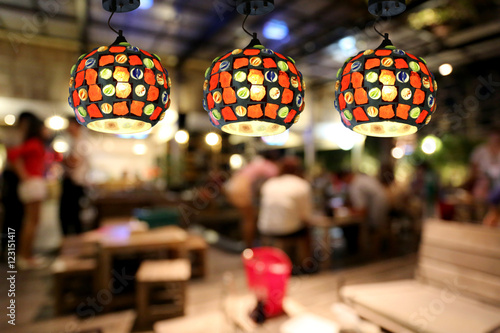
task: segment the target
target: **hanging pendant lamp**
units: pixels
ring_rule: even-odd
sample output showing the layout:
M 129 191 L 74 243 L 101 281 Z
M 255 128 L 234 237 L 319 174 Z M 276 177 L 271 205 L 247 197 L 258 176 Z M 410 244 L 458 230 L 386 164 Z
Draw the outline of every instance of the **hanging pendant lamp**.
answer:
M 436 108 L 435 102 L 437 86 L 434 76 L 430 71 L 423 59 L 395 47 L 389 39 L 387 34 L 383 35 L 384 39 L 380 46 L 374 50 L 366 50 L 347 60 L 337 73 L 337 80 L 335 86 L 335 107 L 339 111 L 343 125 L 363 135 L 382 137 L 393 137 L 407 135 L 414 133 L 429 123 Z M 404 1 L 380 1 L 370 0 L 370 12 L 382 16 L 390 16 L 398 14 L 404 10 Z
M 213 60 L 212 64 L 205 72 L 203 107 L 208 113 L 211 123 L 216 127 L 228 133 L 246 136 L 262 136 L 275 135 L 283 132 L 299 120 L 300 114 L 304 108 L 304 98 L 305 86 L 302 75 L 296 67 L 293 59 L 276 52 L 263 46 L 257 38 L 257 34 L 252 34 L 245 30 L 244 25 L 248 15 L 261 15 L 270 12 L 274 7 L 274 1 L 249 1 L 241 0 L 236 3 L 238 12 L 246 16 L 242 26 L 246 33 L 253 37 L 248 46 L 242 49 L 236 49 Z
M 108 24 L 115 12 L 126 12 L 136 9 L 139 5 L 139 0 L 103 0 L 103 8 L 112 13 L 107 24 L 119 35 L 111 46 L 102 46 L 80 56 L 76 64 L 72 67 L 69 88 L 69 103 L 72 108 L 79 123 L 92 130 L 108 133 L 134 133 L 148 130 L 161 120 L 170 105 L 170 90 L 171 82 L 166 69 L 161 65 L 159 57 L 129 44 L 123 36 L 121 30 L 117 31 Z

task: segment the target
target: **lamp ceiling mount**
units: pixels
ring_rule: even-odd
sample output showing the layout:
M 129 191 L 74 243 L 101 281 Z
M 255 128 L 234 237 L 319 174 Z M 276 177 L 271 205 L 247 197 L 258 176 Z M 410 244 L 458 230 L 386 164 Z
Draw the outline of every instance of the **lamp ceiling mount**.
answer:
M 106 11 L 111 12 L 127 12 L 132 11 L 136 9 L 140 6 L 140 0 L 103 0 L 102 3 L 103 3 L 103 7 Z
M 402 13 L 406 10 L 406 5 L 405 0 L 369 0 L 368 7 L 369 12 L 374 16 L 389 17 L 398 15 Z
M 269 13 L 274 10 L 275 5 L 274 4 L 274 0 L 237 0 L 236 4 L 236 8 L 239 13 L 243 15 L 264 15 Z

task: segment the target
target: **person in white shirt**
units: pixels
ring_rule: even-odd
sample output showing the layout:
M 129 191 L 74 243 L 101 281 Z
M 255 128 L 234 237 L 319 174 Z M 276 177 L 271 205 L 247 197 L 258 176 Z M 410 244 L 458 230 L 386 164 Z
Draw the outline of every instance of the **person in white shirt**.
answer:
M 276 177 L 268 179 L 263 185 L 261 189 L 261 202 L 258 223 L 258 230 L 262 235 L 283 236 L 290 235 L 301 231 L 306 228 L 306 222 L 309 218 L 312 212 L 312 192 L 310 183 L 298 176 L 299 172 L 299 161 L 294 158 L 286 158 L 281 162 L 280 175 Z

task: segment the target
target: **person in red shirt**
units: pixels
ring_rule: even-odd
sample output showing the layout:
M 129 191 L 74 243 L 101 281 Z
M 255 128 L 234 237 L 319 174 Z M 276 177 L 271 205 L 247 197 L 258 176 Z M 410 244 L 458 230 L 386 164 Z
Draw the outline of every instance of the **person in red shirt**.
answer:
M 17 263 L 19 268 L 36 268 L 42 265 L 42 261 L 33 257 L 33 246 L 36 230 L 40 220 L 41 205 L 47 194 L 47 189 L 44 178 L 44 168 L 45 150 L 42 135 L 43 125 L 42 121 L 33 114 L 29 112 L 23 112 L 19 117 L 18 127 L 23 137 L 23 143 L 18 146 L 8 148 L 8 157 L 20 179 L 18 190 L 19 197 L 24 206 L 24 219 L 20 239 L 18 257 Z

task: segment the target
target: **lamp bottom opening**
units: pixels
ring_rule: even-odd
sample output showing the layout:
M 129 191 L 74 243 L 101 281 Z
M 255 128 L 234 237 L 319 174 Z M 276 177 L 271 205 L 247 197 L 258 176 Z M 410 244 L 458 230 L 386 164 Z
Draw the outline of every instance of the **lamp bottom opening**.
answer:
M 418 129 L 416 126 L 397 122 L 389 121 L 381 121 L 379 122 L 374 122 L 363 124 L 356 125 L 353 129 L 357 133 L 369 136 L 384 137 L 394 137 L 408 135 L 415 133 Z
M 98 120 L 91 122 L 87 124 L 87 128 L 98 132 L 109 133 L 127 134 L 143 132 L 149 130 L 152 126 L 151 124 L 140 120 L 122 118 L 116 119 L 108 119 Z
M 247 136 L 254 136 L 258 137 L 265 136 L 276 135 L 282 133 L 286 130 L 286 126 L 263 121 L 255 120 L 253 121 L 246 121 L 233 123 L 222 126 L 222 131 L 232 134 Z

